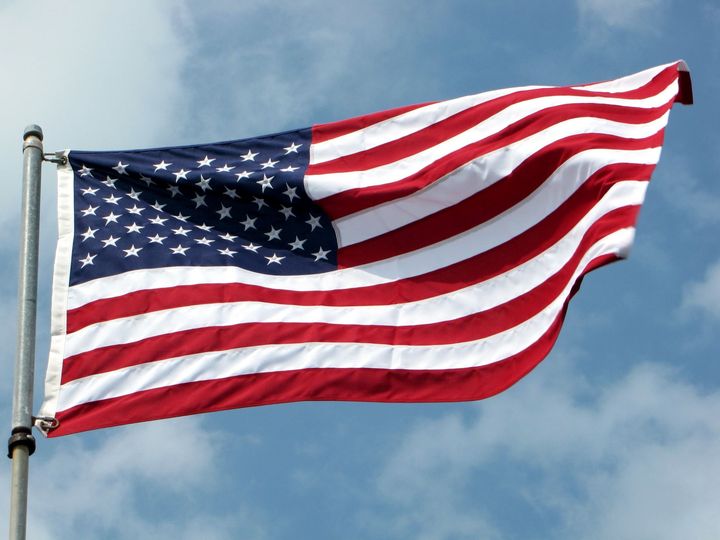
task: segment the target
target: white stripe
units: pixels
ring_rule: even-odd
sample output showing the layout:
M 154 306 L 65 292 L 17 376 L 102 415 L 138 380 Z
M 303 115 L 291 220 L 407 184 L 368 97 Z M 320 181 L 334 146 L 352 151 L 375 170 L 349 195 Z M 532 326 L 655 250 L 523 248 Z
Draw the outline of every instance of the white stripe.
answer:
M 540 190 L 524 202 L 523 207 L 510 211 L 462 235 L 449 240 L 397 258 L 373 263 L 357 268 L 348 268 L 317 275 L 277 276 L 261 274 L 236 267 L 181 267 L 137 270 L 84 283 L 70 288 L 68 308 L 73 309 L 102 298 L 118 297 L 137 291 L 196 284 L 245 283 L 273 289 L 297 291 L 317 291 L 343 289 L 376 285 L 423 274 L 466 259 L 474 254 L 484 252 L 513 238 L 548 215 L 570 195 L 585 178 L 562 182 L 560 193 Z M 627 197 L 627 204 L 640 204 L 629 201 L 641 200 L 646 186 L 631 181 L 617 183 L 610 188 L 606 197 Z M 530 204 L 541 193 L 545 198 L 541 204 Z M 469 254 L 467 246 L 473 246 Z
M 639 88 L 651 81 L 657 75 L 667 68 L 675 64 L 675 62 L 647 69 L 640 72 L 613 80 L 590 84 L 572 87 L 578 90 L 585 90 L 595 92 L 608 92 L 613 93 L 624 92 L 633 89 Z
M 300 306 L 261 302 L 243 302 L 207 304 L 175 308 L 92 324 L 67 336 L 66 356 L 70 356 L 98 348 L 134 342 L 159 335 L 201 328 L 259 322 L 329 323 L 338 324 L 406 326 L 436 323 L 455 319 L 490 309 L 525 293 L 544 282 L 562 268 L 574 254 L 585 232 L 602 216 L 617 208 L 642 203 L 647 182 L 635 182 L 636 188 L 628 193 L 619 192 L 609 193 L 564 237 L 544 252 L 529 261 L 491 279 L 453 292 L 423 300 L 399 304 L 344 307 L 326 306 Z M 620 247 L 627 244 L 626 232 L 621 231 L 608 236 L 608 242 Z M 617 235 L 617 241 L 609 240 Z
M 482 140 L 530 114 L 553 106 L 567 104 L 597 104 L 622 105 L 634 108 L 655 108 L 664 105 L 677 94 L 677 82 L 675 81 L 660 93 L 645 99 L 639 100 L 586 96 L 555 96 L 539 98 L 514 104 L 463 132 L 434 146 L 394 162 L 367 170 L 320 174 L 305 176 L 305 187 L 310 197 L 317 200 L 348 190 L 394 183 L 414 174 L 440 159 L 470 144 Z
M 311 368 L 372 368 L 417 370 L 430 369 L 456 369 L 490 364 L 504 359 L 532 345 L 546 332 L 561 310 L 575 280 L 573 279 L 559 296 L 545 309 L 518 326 L 489 337 L 469 342 L 447 345 L 415 346 L 395 346 L 347 343 L 309 343 L 297 345 L 272 345 L 201 354 L 138 365 L 69 382 L 61 387 L 58 409 L 63 410 L 83 403 L 127 395 L 135 392 L 190 382 L 217 379 L 252 373 L 262 373 Z M 576 273 L 575 279 L 591 260 L 601 255 L 618 252 L 618 247 L 601 240 L 588 251 Z
M 522 140 L 479 157 L 440 179 L 426 188 L 406 196 L 339 219 L 334 222 L 339 247 L 345 247 L 381 235 L 435 213 L 462 201 L 509 175 L 528 158 L 559 139 L 577 134 L 590 133 L 617 135 L 630 139 L 648 137 L 663 129 L 667 122 L 668 112 L 660 118 L 647 124 L 632 125 L 590 118 L 579 118 L 562 122 Z M 596 170 L 605 165 L 624 160 L 628 154 L 633 163 L 656 163 L 659 156 L 657 149 L 625 151 L 621 150 L 591 149 L 577 154 L 561 165 L 554 174 L 565 174 L 566 169 L 575 170 L 579 162 L 597 161 Z
M 412 134 L 458 113 L 480 104 L 503 96 L 522 91 L 540 88 L 551 88 L 542 86 L 527 86 L 490 91 L 431 104 L 412 110 L 382 121 L 362 129 L 321 142 L 311 145 L 309 164 L 317 164 L 355 153 L 361 150 L 366 150 Z
M 545 88 L 563 88 L 548 86 L 525 86 L 486 92 L 435 103 L 413 110 L 353 132 L 311 146 L 310 164 L 318 164 L 374 147 L 407 136 L 469 108 L 502 96 L 527 90 Z M 653 77 L 673 63 L 646 70 L 611 81 L 573 87 L 574 89 L 586 91 L 600 91 L 616 93 L 635 90 L 648 83 Z

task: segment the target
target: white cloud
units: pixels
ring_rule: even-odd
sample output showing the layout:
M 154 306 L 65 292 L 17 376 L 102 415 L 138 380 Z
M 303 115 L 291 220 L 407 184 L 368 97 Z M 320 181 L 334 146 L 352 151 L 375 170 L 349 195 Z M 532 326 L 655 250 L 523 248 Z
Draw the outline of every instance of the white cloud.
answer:
M 527 522 L 531 515 L 542 515 L 552 531 L 544 536 L 560 538 L 672 540 L 677 538 L 712 539 L 720 537 L 720 525 L 716 520 L 720 491 L 714 479 L 720 475 L 720 464 L 715 457 L 720 451 L 720 393 L 705 395 L 657 364 L 636 367 L 622 380 L 588 394 L 587 383 L 556 367 L 534 374 L 517 389 L 482 403 L 469 416 L 451 415 L 412 428 L 387 463 L 378 480 L 378 492 L 396 511 L 386 524 L 399 537 L 417 537 L 423 530 L 430 539 L 473 538 L 483 535 L 502 537 L 502 513 Z
M 336 3 L 313 0 L 271 3 L 246 2 L 229 5 L 225 3 L 209 4 L 207 10 L 199 14 L 198 26 L 217 23 L 219 36 L 210 33 L 197 35 L 201 44 L 189 65 L 188 76 L 198 81 L 194 91 L 205 97 L 192 112 L 193 136 L 208 140 L 258 135 L 279 129 L 303 127 L 314 121 L 326 121 L 374 111 L 372 100 L 383 96 L 385 109 L 392 106 L 394 92 L 412 85 L 429 86 L 425 95 L 427 100 L 433 96 L 432 87 L 435 81 L 428 77 L 422 80 L 420 66 L 414 66 L 415 83 L 409 83 L 402 74 L 387 65 L 387 61 L 405 53 L 402 47 L 410 42 L 403 34 L 412 23 L 418 17 L 416 8 L 407 2 L 385 2 L 378 0 L 355 3 Z M 348 107 L 336 118 L 332 107 L 340 102 Z M 438 8 L 425 4 L 420 12 L 425 16 Z M 233 20 L 233 27 L 224 25 L 226 20 Z
M 720 321 L 720 259 L 708 268 L 704 277 L 701 281 L 694 282 L 687 285 L 684 289 L 681 310 L 686 312 L 695 310 L 699 311 L 713 319 Z
M 191 35 L 184 13 L 184 3 L 165 0 L 154 2 L 129 1 L 118 3 L 105 3 L 84 0 L 61 6 L 50 0 L 27 2 L 16 0 L 4 3 L 0 9 L 0 63 L 3 67 L 4 83 L 0 86 L 0 158 L 5 165 L 2 183 L 3 195 L 0 205 L 0 242 L 16 246 L 22 168 L 21 139 L 24 127 L 34 122 L 44 129 L 46 151 L 56 151 L 71 147 L 86 149 L 151 146 L 166 138 L 177 117 L 182 114 L 184 97 L 181 76 Z M 42 232 L 54 230 L 54 168 L 46 165 L 43 172 Z
M 202 426 L 199 416 L 132 426 L 104 433 L 99 444 L 88 444 L 89 438 L 77 437 L 40 442 L 38 453 L 31 458 L 31 479 L 29 490 L 28 536 L 35 539 L 90 538 L 126 539 L 145 538 L 176 540 L 203 538 L 214 540 L 236 538 L 239 530 L 251 538 L 265 538 L 265 528 L 241 501 L 234 501 L 233 513 L 227 515 L 215 513 L 212 500 L 229 487 L 219 464 L 219 452 L 229 443 L 221 433 L 210 431 Z M 2 483 L 10 485 L 3 474 Z
M 599 24 L 616 29 L 637 29 L 642 28 L 656 20 L 657 15 L 667 6 L 667 0 L 576 0 L 581 19 L 585 25 L 590 26 Z

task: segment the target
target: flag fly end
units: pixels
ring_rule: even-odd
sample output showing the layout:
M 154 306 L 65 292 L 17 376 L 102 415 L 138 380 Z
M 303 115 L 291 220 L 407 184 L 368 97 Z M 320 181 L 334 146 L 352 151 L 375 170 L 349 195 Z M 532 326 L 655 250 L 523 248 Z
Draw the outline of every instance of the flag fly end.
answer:
M 689 69 L 686 62 L 681 59 L 678 63 L 678 85 L 679 87 L 677 96 L 675 100 L 678 103 L 686 105 L 691 105 L 694 103 L 693 98 L 692 83 Z

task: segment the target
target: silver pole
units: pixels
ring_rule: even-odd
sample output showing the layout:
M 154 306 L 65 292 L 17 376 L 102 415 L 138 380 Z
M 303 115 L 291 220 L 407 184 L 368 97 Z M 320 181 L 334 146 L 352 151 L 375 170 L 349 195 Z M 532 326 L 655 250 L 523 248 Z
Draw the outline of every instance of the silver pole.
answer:
M 28 476 L 29 456 L 35 451 L 35 441 L 31 432 L 32 418 L 37 294 L 41 163 L 43 159 L 42 129 L 36 125 L 30 125 L 25 129 L 23 137 L 23 152 L 24 156 L 23 175 L 22 224 L 19 260 L 18 315 L 18 327 L 13 402 L 12 430 L 8 445 L 8 455 L 12 460 L 11 503 L 9 536 L 10 540 L 26 540 Z

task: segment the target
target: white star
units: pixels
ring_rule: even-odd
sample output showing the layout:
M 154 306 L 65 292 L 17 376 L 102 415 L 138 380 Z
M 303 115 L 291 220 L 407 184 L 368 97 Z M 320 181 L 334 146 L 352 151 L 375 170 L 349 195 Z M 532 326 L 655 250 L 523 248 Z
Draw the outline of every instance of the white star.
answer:
M 116 238 L 111 235 L 111 236 L 106 239 L 102 241 L 104 245 L 103 247 L 107 247 L 111 245 L 114 247 L 117 247 L 116 242 L 121 238 Z
M 208 206 L 205 202 L 205 195 L 203 195 L 198 194 L 192 199 L 195 203 L 197 209 L 201 206 Z
M 198 182 L 196 182 L 196 185 L 204 191 L 210 188 L 209 184 L 212 179 L 213 178 L 205 178 L 202 174 Z
M 204 159 L 199 161 L 197 161 L 199 167 L 207 166 L 211 166 L 211 163 L 216 160 L 215 159 L 211 159 L 206 155 Z
M 125 226 L 129 233 L 133 232 L 137 233 L 141 232 L 139 231 L 145 227 L 137 224 L 138 223 L 134 223 L 128 226 Z
M 288 220 L 292 215 L 294 218 L 294 214 L 291 207 L 286 207 L 283 205 L 281 210 L 279 212 L 284 215 L 285 219 L 286 220 Z
M 289 197 L 291 203 L 295 199 L 293 198 L 298 198 L 300 197 L 296 194 L 297 188 L 298 187 L 290 187 L 289 184 L 285 184 L 287 189 L 282 193 L 285 195 Z
M 253 197 L 254 203 L 258 205 L 258 209 L 259 211 L 262 207 L 267 206 L 267 204 L 264 199 L 257 197 Z
M 249 178 L 252 173 L 252 172 L 247 171 L 243 171 L 240 173 L 236 173 L 235 175 L 237 178 L 238 183 L 241 179 L 244 179 Z
M 286 154 L 292 153 L 296 153 L 299 148 L 303 146 L 302 144 L 295 144 L 293 141 L 289 147 L 285 147 L 284 149 Z
M 270 232 L 264 233 L 268 237 L 268 241 L 275 239 L 280 239 L 280 232 L 282 232 L 282 229 L 277 230 L 273 227 L 271 226 Z
M 171 193 L 171 198 L 173 198 L 177 195 L 181 195 L 181 191 L 179 186 L 171 185 L 170 185 L 166 187 Z
M 225 187 L 225 190 L 224 195 L 225 195 L 233 199 L 235 199 L 239 197 L 236 190 L 234 189 L 230 189 L 229 187 Z
M 103 219 L 105 220 L 105 225 L 107 226 L 110 222 L 117 223 L 117 219 L 121 216 L 120 215 L 116 215 L 111 211 L 110 213 L 102 218 Z
M 235 168 L 234 166 L 230 167 L 227 163 L 223 165 L 223 167 L 216 168 L 216 171 L 219 172 L 229 172 Z
M 289 166 L 283 169 L 281 169 L 281 172 L 293 172 L 299 169 L 299 167 L 294 167 L 290 165 Z
M 219 249 L 218 248 L 218 252 L 224 255 L 232 257 L 232 256 L 238 252 L 234 251 L 233 251 L 228 248 L 226 248 L 221 250 Z
M 130 193 L 126 194 L 129 195 L 127 196 L 135 200 L 139 200 L 139 195 L 141 195 L 143 193 L 139 191 L 135 191 L 132 187 Z
M 329 250 L 324 250 L 321 248 L 319 248 L 318 252 L 314 253 L 311 254 L 316 257 L 315 258 L 315 262 L 316 262 L 322 259 L 327 260 L 327 255 L 329 252 Z
M 261 247 L 256 245 L 254 245 L 251 241 L 251 243 L 247 245 L 243 245 L 242 247 L 247 250 L 252 251 L 257 254 L 257 250 Z
M 238 237 L 227 233 L 223 235 L 219 235 L 219 239 L 220 238 L 229 242 L 232 242 Z
M 244 226 L 244 230 L 246 231 L 251 228 L 256 229 L 255 225 L 254 225 L 257 218 L 251 218 L 248 214 L 245 221 L 240 223 Z
M 161 218 L 160 215 L 159 215 L 154 218 L 149 220 L 149 222 L 156 225 L 163 226 L 164 222 L 168 220 L 167 218 Z
M 261 164 L 262 169 L 265 170 L 263 169 L 274 167 L 274 165 L 278 163 L 278 161 L 273 161 L 269 158 L 267 162 Z
M 274 176 L 267 177 L 264 173 L 263 175 L 263 179 L 262 179 L 256 182 L 260 185 L 264 194 L 265 189 L 269 187 L 272 188 L 271 182 L 274 178 Z
M 155 167 L 155 173 L 159 170 L 167 170 L 168 165 L 169 166 L 173 164 L 171 163 L 166 163 L 163 159 L 160 163 L 152 165 Z
M 257 154 L 259 153 L 253 153 L 252 150 L 248 150 L 247 154 L 240 156 L 243 160 L 244 161 L 254 161 L 255 156 L 259 155 Z
M 92 177 L 91 171 L 94 169 L 89 168 L 85 165 L 83 165 L 83 167 L 77 172 L 79 172 L 81 177 L 88 176 L 88 175 Z
M 157 234 L 152 237 L 147 237 L 151 244 L 152 243 L 157 243 L 162 245 L 163 241 L 168 237 L 162 237 L 158 235 L 160 234 Z
M 112 167 L 116 172 L 117 170 L 118 174 L 126 175 L 126 169 L 128 166 L 128 164 L 123 164 L 120 160 L 117 165 L 118 166 Z
M 195 239 L 195 241 L 196 243 L 208 246 L 212 243 L 214 242 L 214 240 L 204 237 L 200 239 Z
M 215 212 L 219 214 L 219 219 L 230 218 L 230 215 L 231 207 L 226 207 L 222 204 L 221 203 L 221 208 Z
M 184 229 L 182 226 L 176 229 L 172 229 L 172 232 L 176 235 L 180 235 L 187 236 L 187 233 L 190 232 L 190 229 Z
M 135 204 L 132 208 L 128 208 L 126 209 L 130 214 L 139 215 L 146 209 L 144 208 L 139 207 Z
M 320 217 L 316 217 L 311 214 L 310 215 L 310 219 L 305 223 L 308 223 L 311 227 L 311 231 L 312 231 L 317 227 L 321 227 L 322 229 L 322 226 L 319 222 L 321 218 Z
M 143 249 L 142 247 L 136 248 L 133 244 L 129 249 L 125 250 L 122 251 L 124 251 L 126 255 L 125 256 L 126 258 L 132 256 L 139 257 L 137 253 Z
M 186 251 L 191 248 L 187 247 L 184 247 L 180 245 L 178 245 L 178 246 L 174 248 L 170 248 L 171 252 L 174 254 L 178 254 L 186 256 L 185 255 L 185 251 Z
M 151 207 L 159 212 L 163 210 L 162 209 L 167 205 L 162 205 L 158 203 L 160 202 L 156 200 L 156 202 L 153 206 Z
M 304 249 L 303 245 L 307 240 L 305 239 L 301 240 L 296 235 L 296 240 L 293 242 L 289 244 L 291 248 L 291 250 L 300 249 Z
M 78 261 L 82 263 L 82 268 L 83 268 L 87 265 L 93 265 L 93 259 L 98 255 L 92 255 L 88 254 L 85 259 L 81 259 Z
M 90 205 L 87 209 L 81 210 L 82 216 L 95 215 L 96 210 L 100 207 L 94 206 L 96 207 L 94 207 Z
M 82 190 L 81 191 L 83 195 L 96 195 L 98 188 L 91 188 L 89 187 Z
M 273 255 L 269 257 L 265 257 L 268 261 L 267 265 L 269 265 L 272 263 L 277 263 L 279 266 L 281 263 L 280 261 L 284 259 L 286 257 L 278 257 L 274 252 Z
M 196 225 L 197 228 L 204 231 L 209 232 L 213 229 L 213 227 L 205 224 L 204 222 L 202 225 Z
M 83 238 L 82 242 L 90 238 L 94 238 L 94 233 L 98 231 L 98 229 L 92 229 L 88 227 L 87 231 L 81 235 Z
M 104 201 L 109 204 L 117 204 L 117 202 L 123 197 L 117 197 L 111 193 L 109 197 L 103 197 L 103 201 Z
M 105 181 L 101 182 L 104 184 L 109 187 L 114 188 L 117 181 L 117 179 L 109 176 L 107 176 Z
M 179 220 L 183 222 L 186 222 L 189 216 L 186 216 L 184 215 L 180 212 L 179 214 L 172 216 Z
M 175 180 L 177 183 L 180 178 L 187 180 L 187 174 L 192 171 L 181 169 L 180 171 L 172 173 L 173 174 L 176 176 Z
M 140 180 L 146 183 L 148 187 L 149 187 L 154 184 L 154 182 L 151 178 L 147 177 L 142 174 L 140 174 L 139 179 Z

